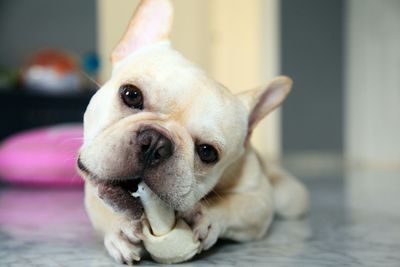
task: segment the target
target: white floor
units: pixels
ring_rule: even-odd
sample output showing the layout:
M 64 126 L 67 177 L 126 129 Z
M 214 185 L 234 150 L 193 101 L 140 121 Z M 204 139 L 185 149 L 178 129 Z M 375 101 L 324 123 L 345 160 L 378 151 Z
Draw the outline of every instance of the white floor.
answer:
M 179 266 L 208 266 L 212 265 L 239 266 L 394 266 L 400 266 L 400 172 L 355 170 L 348 170 L 332 175 L 322 174 L 303 177 L 311 192 L 311 212 L 307 218 L 297 221 L 275 221 L 271 230 L 264 240 L 246 244 L 237 244 L 229 242 L 221 242 L 213 249 L 190 262 Z M 82 205 L 83 193 L 78 190 L 38 190 L 4 187 L 0 191 L 0 266 L 117 266 L 106 253 L 101 243 L 95 237 L 90 227 Z M 145 260 L 139 265 L 150 265 L 155 263 Z

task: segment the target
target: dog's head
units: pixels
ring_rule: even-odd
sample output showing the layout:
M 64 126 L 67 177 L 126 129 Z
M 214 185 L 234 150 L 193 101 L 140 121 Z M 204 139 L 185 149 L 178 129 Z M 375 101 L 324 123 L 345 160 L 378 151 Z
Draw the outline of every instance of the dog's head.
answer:
M 214 187 L 225 170 L 243 155 L 250 134 L 258 122 L 268 113 L 279 106 L 290 90 L 291 80 L 285 77 L 276 78 L 267 87 L 234 95 L 181 55 L 170 46 L 168 39 L 172 21 L 172 8 L 168 0 L 146 0 L 141 2 L 123 38 L 112 53 L 113 72 L 111 78 L 92 98 L 84 116 L 84 144 L 80 150 L 79 165 L 82 175 L 98 182 L 104 181 L 143 180 L 159 197 L 176 209 L 183 211 L 191 207 Z

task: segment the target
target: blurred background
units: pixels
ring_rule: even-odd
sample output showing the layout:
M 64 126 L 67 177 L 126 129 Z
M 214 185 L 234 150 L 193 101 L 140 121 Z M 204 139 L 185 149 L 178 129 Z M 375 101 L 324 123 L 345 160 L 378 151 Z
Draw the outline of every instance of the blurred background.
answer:
M 256 131 L 253 142 L 262 155 L 297 162 L 303 167 L 311 163 L 322 168 L 337 168 L 343 161 L 372 167 L 400 168 L 400 49 L 400 0 L 301 0 L 234 0 L 175 0 L 176 11 L 172 41 L 174 46 L 186 56 L 198 64 L 233 91 L 237 92 L 265 84 L 272 77 L 282 74 L 291 76 L 294 81 L 293 91 L 281 110 L 273 113 Z M 60 123 L 81 122 L 83 113 L 91 96 L 110 74 L 109 54 L 121 36 L 138 1 L 130 0 L 110 1 L 106 0 L 66 1 L 36 0 L 0 0 L 0 96 L 0 141 L 23 130 Z

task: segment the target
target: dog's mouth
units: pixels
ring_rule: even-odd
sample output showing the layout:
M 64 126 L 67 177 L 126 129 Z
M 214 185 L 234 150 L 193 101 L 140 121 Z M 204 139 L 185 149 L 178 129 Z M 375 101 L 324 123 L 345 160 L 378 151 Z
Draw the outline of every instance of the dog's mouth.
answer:
M 82 161 L 79 156 L 77 162 L 77 166 L 79 170 L 85 174 L 87 182 L 89 182 L 93 185 L 98 189 L 98 194 L 99 198 L 103 200 L 107 204 L 112 207 L 115 212 L 121 213 L 125 213 L 135 219 L 139 219 L 143 213 L 143 208 L 141 204 L 139 199 L 132 196 L 132 194 L 138 190 L 138 186 L 142 179 L 140 176 L 134 176 L 128 179 L 117 179 L 107 180 L 99 179 L 84 165 Z
M 95 184 L 102 183 L 108 184 L 111 186 L 117 186 L 122 187 L 128 191 L 133 192 L 131 193 L 136 192 L 138 188 L 138 184 L 140 183 L 142 179 L 141 175 L 134 175 L 131 177 L 127 177 L 119 179 L 113 179 L 105 180 L 98 177 L 97 176 L 97 175 L 90 171 L 82 161 L 80 157 L 78 157 L 77 164 L 78 169 L 85 174 L 85 178 L 90 180 L 91 182 Z
M 131 195 L 138 190 L 138 187 L 139 183 L 143 180 L 140 178 L 131 178 L 133 179 L 125 180 L 113 180 L 105 182 L 104 184 L 110 187 L 117 187 L 122 189 Z

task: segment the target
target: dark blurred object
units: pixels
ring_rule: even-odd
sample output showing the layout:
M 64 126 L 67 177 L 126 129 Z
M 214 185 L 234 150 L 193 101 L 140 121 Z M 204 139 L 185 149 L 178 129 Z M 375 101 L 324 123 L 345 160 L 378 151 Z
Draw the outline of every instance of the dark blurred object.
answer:
M 0 66 L 0 90 L 6 89 L 10 89 L 16 86 L 16 85 L 18 81 L 18 72 L 14 70 L 8 69 Z
M 91 76 L 96 76 L 98 73 L 100 65 L 99 60 L 99 59 L 96 53 L 88 53 L 84 55 L 83 60 L 82 67 L 83 71 L 84 71 Z
M 94 52 L 89 52 L 91 53 L 87 53 L 83 56 L 81 66 L 83 74 L 87 79 L 83 79 L 85 86 L 83 87 L 90 89 L 96 89 L 96 90 L 100 87 L 99 85 L 98 78 L 98 74 L 100 66 L 100 61 L 98 55 Z
M 70 122 L 82 122 L 85 109 L 91 97 L 94 92 L 86 91 L 75 94 L 57 95 L 45 95 L 27 91 L 25 88 L 17 88 L 14 90 L 0 90 L 0 122 L 0 140 L 9 135 L 22 130 L 59 123 Z
M 81 87 L 81 80 L 79 72 L 79 67 L 75 59 L 66 52 L 48 49 L 40 51 L 32 55 L 32 57 L 28 59 L 27 64 L 23 67 L 22 80 L 24 85 L 30 90 L 46 93 L 55 94 L 76 93 Z

